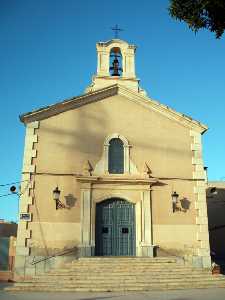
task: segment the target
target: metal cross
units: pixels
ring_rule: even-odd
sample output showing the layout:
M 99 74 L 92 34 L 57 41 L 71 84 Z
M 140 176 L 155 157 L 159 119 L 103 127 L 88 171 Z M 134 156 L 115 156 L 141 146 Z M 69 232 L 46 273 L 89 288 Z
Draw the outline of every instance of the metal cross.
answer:
M 119 28 L 117 23 L 115 26 L 111 28 L 114 32 L 115 37 L 114 35 L 115 39 L 117 39 L 119 35 L 119 31 L 123 31 L 123 29 Z

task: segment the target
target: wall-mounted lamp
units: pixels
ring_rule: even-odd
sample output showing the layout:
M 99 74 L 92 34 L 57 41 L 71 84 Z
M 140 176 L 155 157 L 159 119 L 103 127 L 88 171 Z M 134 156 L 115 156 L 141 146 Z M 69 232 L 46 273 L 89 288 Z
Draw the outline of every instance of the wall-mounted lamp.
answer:
M 60 199 L 60 195 L 61 191 L 58 189 L 58 185 L 53 191 L 53 200 L 55 201 L 56 207 L 56 211 L 57 209 L 68 208 L 60 201 L 59 197 Z
M 175 212 L 175 211 L 180 209 L 177 207 L 177 206 L 179 194 L 175 193 L 177 192 L 175 191 L 171 194 L 172 202 L 173 212 Z

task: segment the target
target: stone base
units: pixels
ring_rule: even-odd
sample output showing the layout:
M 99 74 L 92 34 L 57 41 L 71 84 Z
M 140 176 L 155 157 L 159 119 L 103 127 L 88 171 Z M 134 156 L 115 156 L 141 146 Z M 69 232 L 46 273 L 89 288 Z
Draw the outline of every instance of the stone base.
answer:
M 191 263 L 194 267 L 201 268 L 211 268 L 211 257 L 209 256 L 190 256 L 187 258 L 184 259 L 189 263 Z
M 65 263 L 69 263 L 77 258 L 77 255 L 65 255 L 63 256 L 49 257 L 49 258 L 45 256 L 16 256 L 15 266 L 14 271 L 14 280 L 20 280 L 26 278 L 31 278 L 36 275 L 41 274 L 48 272 L 52 269 L 58 268 L 62 267 Z
M 79 249 L 79 257 L 86 257 L 95 256 L 95 247 L 93 246 L 81 246 Z
M 156 257 L 157 255 L 157 253 L 156 252 L 158 247 L 154 245 L 144 245 L 139 248 L 136 248 L 136 256 L 151 257 Z M 80 246 L 79 249 L 79 257 L 86 257 L 95 256 L 95 246 Z
M 154 257 L 156 256 L 156 252 L 157 246 L 153 245 L 149 245 L 147 246 L 143 245 L 142 247 L 141 245 L 141 256 Z

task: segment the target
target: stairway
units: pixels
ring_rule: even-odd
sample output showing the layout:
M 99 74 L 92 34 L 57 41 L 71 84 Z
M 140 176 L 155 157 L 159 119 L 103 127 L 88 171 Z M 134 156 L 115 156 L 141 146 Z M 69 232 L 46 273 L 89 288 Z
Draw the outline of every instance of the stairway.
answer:
M 152 290 L 179 289 L 221 287 L 225 287 L 225 276 L 221 275 L 212 275 L 210 271 L 196 268 L 179 263 L 173 258 L 122 257 L 86 257 L 74 261 L 63 268 L 58 270 L 53 270 L 48 273 L 36 276 L 31 280 L 27 280 L 15 283 L 12 287 L 7 288 L 7 290 L 14 291 L 60 291 L 64 292 L 79 291 L 94 291 L 98 292 L 109 291 L 145 291 Z

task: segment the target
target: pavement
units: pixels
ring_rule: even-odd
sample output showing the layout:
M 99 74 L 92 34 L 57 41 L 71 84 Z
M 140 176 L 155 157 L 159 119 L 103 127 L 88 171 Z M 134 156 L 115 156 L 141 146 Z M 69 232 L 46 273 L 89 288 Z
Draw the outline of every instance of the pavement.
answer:
M 0 300 L 129 300 L 192 300 L 225 300 L 225 288 L 200 289 L 178 290 L 174 291 L 168 290 L 169 291 L 139 292 L 128 292 L 120 293 L 122 292 L 114 293 L 115 292 L 98 293 L 92 292 L 93 293 L 82 292 L 84 293 L 73 292 L 75 293 L 67 292 L 69 293 L 61 292 L 63 293 L 57 292 L 58 293 L 50 292 L 8 292 L 4 291 L 4 287 L 9 285 L 8 284 L 0 283 Z

